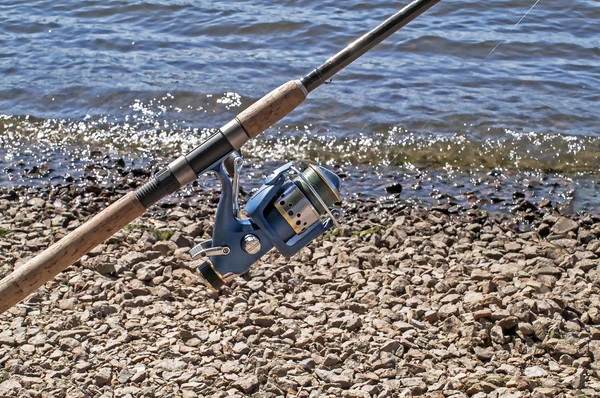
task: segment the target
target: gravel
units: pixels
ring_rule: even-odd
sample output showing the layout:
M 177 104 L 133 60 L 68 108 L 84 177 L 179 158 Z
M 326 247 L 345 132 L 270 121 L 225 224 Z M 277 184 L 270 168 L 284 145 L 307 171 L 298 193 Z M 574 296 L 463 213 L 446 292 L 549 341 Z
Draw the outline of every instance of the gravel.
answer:
M 582 396 L 600 396 L 600 217 L 588 214 L 566 215 L 550 204 L 523 206 L 513 214 L 489 214 L 475 209 L 456 211 L 451 206 L 415 207 L 397 198 L 382 201 L 352 200 L 345 203 L 343 227 L 324 236 L 289 260 L 271 251 L 245 275 L 234 280 L 219 293 L 208 291 L 195 270 L 200 263 L 189 258 L 188 247 L 210 236 L 216 203 L 215 196 L 197 189 L 195 195 L 182 198 L 179 204 L 159 205 L 66 270 L 26 300 L 0 316 L 0 396 L 45 397 L 236 397 L 381 397 L 427 395 L 433 397 L 551 397 L 576 393 Z M 0 201 L 0 226 L 4 232 L 0 241 L 0 275 L 5 275 L 128 190 L 131 183 L 93 189 L 59 186 L 4 192 Z

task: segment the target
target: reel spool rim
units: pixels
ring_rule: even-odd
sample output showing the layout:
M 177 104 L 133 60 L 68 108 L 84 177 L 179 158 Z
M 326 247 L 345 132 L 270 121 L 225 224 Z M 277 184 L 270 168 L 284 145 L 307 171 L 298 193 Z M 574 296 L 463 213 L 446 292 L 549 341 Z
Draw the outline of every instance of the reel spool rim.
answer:
M 332 221 L 336 228 L 340 228 L 340 225 L 336 218 L 333 215 L 328 206 L 323 200 L 319 194 L 307 178 L 293 165 L 290 169 L 297 173 L 302 180 L 306 184 L 325 211 Z
M 339 189 L 335 187 L 331 181 L 322 172 L 320 167 L 313 164 L 309 164 L 309 167 L 323 180 L 325 184 L 330 190 L 334 195 L 336 199 L 336 202 L 340 202 L 341 198 L 339 193 Z

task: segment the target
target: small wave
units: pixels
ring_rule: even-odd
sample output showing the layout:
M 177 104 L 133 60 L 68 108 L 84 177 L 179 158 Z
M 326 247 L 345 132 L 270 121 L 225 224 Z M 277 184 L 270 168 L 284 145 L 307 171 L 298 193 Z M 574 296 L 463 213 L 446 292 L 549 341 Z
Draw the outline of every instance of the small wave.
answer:
M 313 131 L 312 126 L 281 126 L 276 130 L 270 130 L 262 137 L 246 144 L 246 156 L 267 160 L 303 160 L 338 165 L 405 166 L 433 169 L 448 167 L 470 170 L 484 171 L 497 168 L 519 170 L 536 170 L 566 173 L 587 172 L 598 172 L 600 161 L 600 138 L 524 132 L 498 128 L 490 129 L 484 137 L 465 134 L 437 134 L 419 133 L 395 126 L 377 131 L 367 131 L 351 136 L 337 136 L 331 133 L 321 134 Z M 168 95 L 156 104 L 158 113 L 146 104 L 135 102 L 131 108 L 134 113 L 123 120 L 115 120 L 109 117 L 87 118 L 81 120 L 41 119 L 33 117 L 1 115 L 0 120 L 0 145 L 6 149 L 41 144 L 60 146 L 102 148 L 107 151 L 154 154 L 164 157 L 173 157 L 189 151 L 213 133 L 215 129 L 188 127 L 183 124 L 158 119 L 161 112 L 183 110 L 168 104 Z M 234 93 L 227 93 L 215 99 L 224 107 L 239 107 L 240 97 Z

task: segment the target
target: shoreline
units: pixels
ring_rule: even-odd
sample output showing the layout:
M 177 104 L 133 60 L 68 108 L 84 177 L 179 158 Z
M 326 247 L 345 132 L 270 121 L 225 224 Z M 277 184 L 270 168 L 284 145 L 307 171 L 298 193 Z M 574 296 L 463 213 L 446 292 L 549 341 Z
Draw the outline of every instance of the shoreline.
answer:
M 597 362 L 600 358 L 600 261 L 600 217 L 588 214 L 562 216 L 552 207 L 523 208 L 517 215 L 489 213 L 474 209 L 452 213 L 449 206 L 418 207 L 402 200 L 347 200 L 342 228 L 319 239 L 290 260 L 270 251 L 245 277 L 238 277 L 216 295 L 203 285 L 187 252 L 192 242 L 209 236 L 218 195 L 200 191 L 180 203 L 166 202 L 157 206 L 62 273 L 21 304 L 0 317 L 0 395 L 65 396 L 204 396 L 245 396 L 276 397 L 292 392 L 301 397 L 465 396 L 555 396 L 575 391 L 590 396 L 600 394 Z M 47 192 L 46 200 L 38 198 L 43 188 L 29 188 L 12 196 L 5 188 L 0 200 L 2 230 L 0 271 L 3 275 L 121 195 L 132 182 L 102 189 L 90 181 L 83 187 L 62 188 Z
M 463 170 L 459 168 L 376 167 L 365 165 L 343 165 L 326 162 L 323 165 L 342 177 L 342 198 L 349 201 L 375 198 L 380 201 L 403 200 L 427 207 L 449 205 L 455 213 L 475 209 L 492 213 L 517 214 L 524 208 L 540 210 L 549 203 L 563 214 L 586 213 L 595 214 L 600 212 L 600 183 L 597 172 L 571 175 L 550 172 L 501 169 Z M 18 162 L 11 161 L 7 151 L 4 162 L 0 158 L 0 166 L 5 172 L 0 178 L 0 195 L 19 195 L 28 198 L 28 191 L 45 194 L 52 190 L 64 188 L 113 192 L 119 189 L 123 194 L 138 186 L 172 159 L 156 154 L 146 154 L 137 158 L 130 154 L 96 151 L 87 152 L 74 159 L 72 153 L 53 152 L 49 155 L 44 151 L 39 155 L 28 155 Z M 249 158 L 243 167 L 240 182 L 244 195 L 260 187 L 265 176 L 285 162 L 267 159 Z M 179 190 L 166 200 L 174 203 L 196 197 L 219 192 L 218 181 L 211 173 L 200 176 L 196 182 Z M 309 164 L 305 162 L 295 162 L 300 165 Z

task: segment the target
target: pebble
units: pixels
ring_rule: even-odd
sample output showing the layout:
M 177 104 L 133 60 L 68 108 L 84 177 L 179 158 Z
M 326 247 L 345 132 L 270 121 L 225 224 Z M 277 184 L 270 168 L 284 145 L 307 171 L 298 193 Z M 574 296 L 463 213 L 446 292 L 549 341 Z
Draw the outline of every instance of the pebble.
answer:
M 241 378 L 234 382 L 233 386 L 238 388 L 246 394 L 252 393 L 258 388 L 259 384 L 258 378 L 254 375 L 250 375 Z
M 542 368 L 538 366 L 533 366 L 525 368 L 524 372 L 525 376 L 529 377 L 536 378 L 544 377 L 548 375 L 548 372 Z

